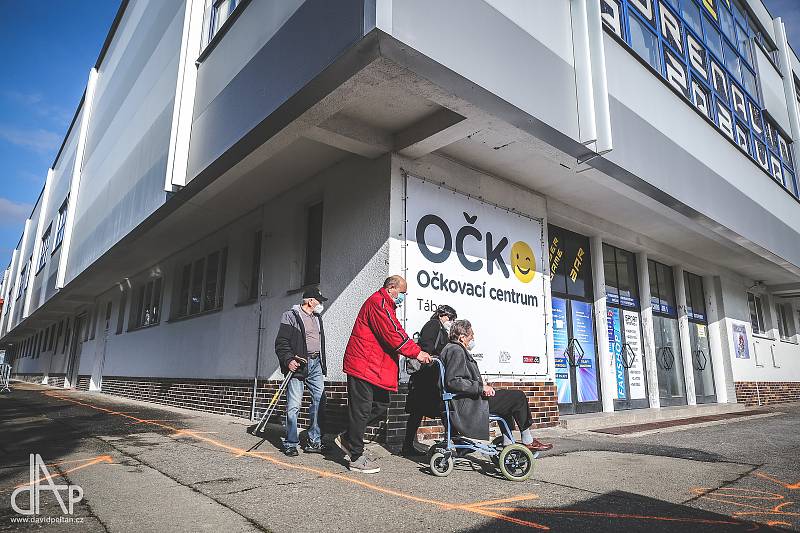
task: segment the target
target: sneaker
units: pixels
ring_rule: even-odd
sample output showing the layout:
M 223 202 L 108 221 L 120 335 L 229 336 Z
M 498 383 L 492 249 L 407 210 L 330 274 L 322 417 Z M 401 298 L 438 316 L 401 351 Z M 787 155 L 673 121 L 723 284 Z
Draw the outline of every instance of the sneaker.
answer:
M 343 451 L 345 455 L 345 459 L 349 461 L 350 455 L 349 449 L 346 444 L 344 440 L 344 433 L 337 435 L 333 442 Z
M 286 456 L 291 457 L 295 457 L 299 455 L 299 453 L 296 446 L 284 446 L 282 450 L 282 451 Z
M 363 455 L 355 461 L 349 461 L 349 470 L 359 472 L 366 474 L 372 474 L 380 472 L 380 468 L 375 461 L 367 457 L 366 455 Z
M 324 450 L 322 443 L 320 441 L 312 442 L 309 441 L 303 448 L 303 453 L 322 453 Z
M 548 451 L 553 448 L 553 445 L 549 443 L 543 443 L 535 439 L 529 444 L 522 444 L 530 450 L 534 452 Z

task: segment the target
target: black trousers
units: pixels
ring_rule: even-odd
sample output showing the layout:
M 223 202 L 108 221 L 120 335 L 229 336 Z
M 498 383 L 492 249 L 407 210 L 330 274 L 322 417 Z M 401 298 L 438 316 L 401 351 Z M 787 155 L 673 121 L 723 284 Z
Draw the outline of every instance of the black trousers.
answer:
M 532 426 L 533 422 L 527 398 L 523 392 L 519 390 L 497 389 L 494 396 L 488 397 L 489 410 L 490 414 L 496 415 L 502 417 L 509 426 L 509 430 L 513 430 L 515 422 L 520 431 L 524 431 Z
M 409 414 L 407 421 L 404 442 L 404 447 L 413 447 L 413 444 L 416 439 L 416 435 L 423 418 L 423 414 L 415 411 Z
M 364 448 L 363 437 L 367 427 L 386 415 L 389 406 L 390 398 L 390 392 L 361 379 L 348 375 L 347 382 L 349 423 L 345 439 L 347 447 L 350 451 L 351 461 L 355 461 L 363 454 Z

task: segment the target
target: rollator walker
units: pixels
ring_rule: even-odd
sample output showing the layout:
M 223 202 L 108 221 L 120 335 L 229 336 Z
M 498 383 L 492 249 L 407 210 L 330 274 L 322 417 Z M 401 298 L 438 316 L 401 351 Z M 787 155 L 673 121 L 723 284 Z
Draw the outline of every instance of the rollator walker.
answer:
M 445 371 L 444 364 L 438 359 L 433 359 L 439 366 L 439 385 L 444 405 L 443 424 L 446 434 L 446 440 L 436 442 L 430 449 L 430 469 L 435 476 L 444 477 L 449 475 L 454 467 L 455 458 L 466 458 L 467 454 L 477 452 L 489 458 L 506 479 L 513 481 L 523 481 L 529 478 L 533 471 L 533 462 L 539 456 L 539 452 L 534 453 L 523 445 L 515 441 L 513 434 L 506 421 L 501 417 L 490 414 L 489 421 L 498 423 L 502 435 L 487 443 L 459 436 L 453 435 L 450 418 L 451 408 L 450 403 L 457 395 L 447 392 L 445 385 Z M 504 436 L 514 444 L 503 445 Z

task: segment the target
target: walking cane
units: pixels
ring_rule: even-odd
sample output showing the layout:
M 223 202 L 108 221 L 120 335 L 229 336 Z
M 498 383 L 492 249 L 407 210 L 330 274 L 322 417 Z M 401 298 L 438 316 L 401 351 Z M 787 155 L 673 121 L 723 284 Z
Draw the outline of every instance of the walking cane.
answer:
M 296 371 L 289 371 L 280 385 L 278 389 L 274 394 L 269 403 L 266 410 L 254 432 L 256 434 L 263 432 L 269 419 L 277 406 L 279 400 L 283 393 L 287 388 L 290 380 Z M 307 360 L 298 356 L 295 356 L 295 360 L 299 362 L 301 366 L 307 362 Z

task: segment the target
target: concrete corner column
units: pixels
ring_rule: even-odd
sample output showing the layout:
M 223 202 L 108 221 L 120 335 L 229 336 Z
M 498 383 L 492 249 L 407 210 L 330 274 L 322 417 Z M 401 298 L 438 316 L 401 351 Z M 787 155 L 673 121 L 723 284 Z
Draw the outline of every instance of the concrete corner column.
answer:
M 607 311 L 602 241 L 601 237 L 590 237 L 590 250 L 592 261 L 592 268 L 594 303 L 595 333 L 598 352 L 598 367 L 600 379 L 602 405 L 604 412 L 614 412 L 613 394 L 615 389 L 614 384 L 614 363 L 611 354 L 607 330 Z
M 706 305 L 706 313 L 708 322 L 710 354 L 716 394 L 718 403 L 727 403 L 731 395 L 735 399 L 735 394 L 729 395 L 729 387 L 733 387 L 730 353 L 730 342 L 725 321 L 723 304 L 720 292 L 721 287 L 718 288 L 718 278 L 706 275 L 703 279 L 704 298 Z
M 675 290 L 678 318 L 680 343 L 681 347 L 685 388 L 687 405 L 696 405 L 696 394 L 694 378 L 694 360 L 691 345 L 687 308 L 686 291 L 684 275 L 684 269 L 680 266 L 674 266 L 672 270 L 675 284 Z
M 643 333 L 643 349 L 646 365 L 646 372 L 648 387 L 649 404 L 651 408 L 660 408 L 660 403 L 658 378 L 655 348 L 655 339 L 653 323 L 653 314 L 651 304 L 650 282 L 648 264 L 648 258 L 646 252 L 641 252 L 636 254 L 641 307 L 641 318 Z

